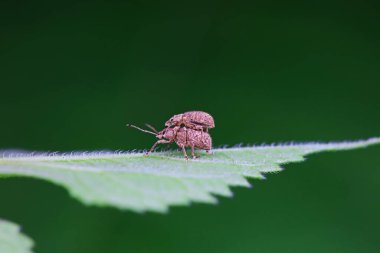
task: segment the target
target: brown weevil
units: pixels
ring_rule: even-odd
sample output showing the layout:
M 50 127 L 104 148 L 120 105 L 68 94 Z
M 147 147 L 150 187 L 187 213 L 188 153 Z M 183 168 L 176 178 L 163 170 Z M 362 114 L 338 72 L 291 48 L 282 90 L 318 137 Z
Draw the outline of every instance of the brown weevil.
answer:
M 147 155 L 154 151 L 155 147 L 159 144 L 170 144 L 174 141 L 181 148 L 186 159 L 188 159 L 185 147 L 191 147 L 191 154 L 193 158 L 197 158 L 195 155 L 195 148 L 206 150 L 207 153 L 212 147 L 212 140 L 210 134 L 206 132 L 178 126 L 172 127 L 168 127 L 159 132 L 158 132 L 153 128 L 148 125 L 154 132 L 149 131 L 138 127 L 133 125 L 126 125 L 135 128 L 141 131 L 155 135 L 159 139 L 151 148 L 146 154 Z
M 208 128 L 214 128 L 215 126 L 214 120 L 212 116 L 209 114 L 205 112 L 201 111 L 189 111 L 191 112 L 187 112 L 180 114 L 175 115 L 168 120 L 165 124 L 166 127 L 181 126 L 182 126 L 196 130 L 199 130 L 208 132 Z

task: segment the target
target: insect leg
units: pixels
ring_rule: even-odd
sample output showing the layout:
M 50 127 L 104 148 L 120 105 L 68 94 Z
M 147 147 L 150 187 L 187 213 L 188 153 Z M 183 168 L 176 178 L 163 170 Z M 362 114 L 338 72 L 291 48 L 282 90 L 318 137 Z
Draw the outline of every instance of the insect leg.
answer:
M 195 159 L 200 157 L 198 156 L 196 156 L 195 153 L 195 148 L 193 143 L 191 146 L 192 158 Z
M 188 158 L 184 144 L 183 146 L 181 146 L 185 159 L 188 160 Z
M 164 144 L 168 143 L 168 144 L 172 142 L 173 141 L 163 140 L 158 140 L 151 148 L 146 154 L 147 155 L 149 155 L 149 153 L 153 152 L 155 148 L 158 144 Z

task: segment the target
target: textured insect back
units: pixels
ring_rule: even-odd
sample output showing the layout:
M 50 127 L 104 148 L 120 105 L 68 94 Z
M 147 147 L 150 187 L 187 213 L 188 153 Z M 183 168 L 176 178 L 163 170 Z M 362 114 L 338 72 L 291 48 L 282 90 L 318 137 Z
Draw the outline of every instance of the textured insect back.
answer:
M 206 128 L 214 128 L 215 126 L 214 120 L 212 116 L 209 114 L 205 112 L 201 111 L 191 111 L 183 114 L 183 117 L 185 117 L 187 122 L 188 122 L 205 127 Z
M 208 133 L 197 130 L 182 127 L 178 129 L 176 136 L 175 142 L 176 142 L 178 146 L 191 147 L 206 150 L 210 150 L 212 147 L 212 142 L 210 134 Z
M 212 139 L 209 133 L 205 132 L 207 133 L 203 133 L 202 142 L 203 146 L 204 144 L 204 149 L 208 151 L 212 149 Z
M 195 147 L 200 148 L 198 149 L 211 150 L 212 148 L 212 139 L 209 133 L 207 132 L 198 131 L 192 130 L 193 132 L 193 136 L 195 144 Z
M 205 112 L 201 111 L 189 111 L 191 112 L 186 112 L 182 114 L 175 115 L 168 120 L 165 124 L 166 127 L 179 126 L 183 126 L 197 130 L 207 131 L 210 128 L 214 128 L 215 126 L 214 120 L 212 116 L 209 114 Z

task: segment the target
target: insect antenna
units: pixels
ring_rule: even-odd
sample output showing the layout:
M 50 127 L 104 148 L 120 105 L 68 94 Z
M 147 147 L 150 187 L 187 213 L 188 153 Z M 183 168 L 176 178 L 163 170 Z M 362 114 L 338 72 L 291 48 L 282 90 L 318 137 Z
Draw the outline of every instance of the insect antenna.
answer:
M 140 128 L 134 125 L 128 124 L 126 126 L 134 128 L 143 132 L 149 133 L 155 135 L 156 137 L 156 133 L 143 129 Z
M 154 127 L 149 124 L 145 123 L 145 124 L 148 128 L 152 130 L 157 134 L 158 134 L 158 132 Z

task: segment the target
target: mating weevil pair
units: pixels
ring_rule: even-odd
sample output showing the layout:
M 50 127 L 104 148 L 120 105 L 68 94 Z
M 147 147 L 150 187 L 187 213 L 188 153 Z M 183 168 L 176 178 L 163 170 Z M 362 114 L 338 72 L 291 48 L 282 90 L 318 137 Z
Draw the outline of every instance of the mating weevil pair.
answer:
M 215 126 L 213 117 L 208 113 L 200 111 L 193 111 L 189 112 L 186 112 L 182 114 L 175 115 L 168 120 L 165 124 L 166 128 L 165 128 L 159 132 L 153 127 L 147 124 L 145 125 L 153 131 L 153 132 L 143 129 L 133 125 L 126 125 L 135 128 L 141 131 L 155 135 L 159 139 L 146 154 L 147 155 L 153 151 L 158 144 L 169 144 L 174 142 L 181 148 L 186 159 L 188 159 L 186 151 L 186 147 L 191 147 L 192 157 L 197 158 L 195 155 L 195 148 L 206 150 L 207 153 L 212 147 L 212 140 L 208 130 L 210 128 L 214 128 Z

